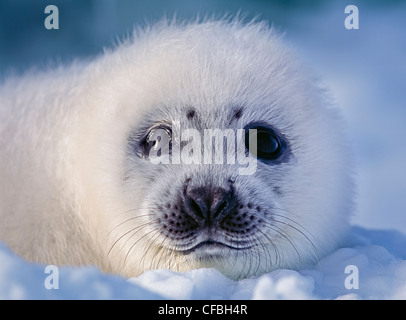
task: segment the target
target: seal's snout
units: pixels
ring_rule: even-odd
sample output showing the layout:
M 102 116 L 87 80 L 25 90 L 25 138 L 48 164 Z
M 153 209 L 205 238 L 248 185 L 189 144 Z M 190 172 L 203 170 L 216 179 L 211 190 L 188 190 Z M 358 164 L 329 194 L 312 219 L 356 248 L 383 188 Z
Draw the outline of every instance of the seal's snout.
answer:
M 187 208 L 187 214 L 193 218 L 199 226 L 211 226 L 216 224 L 221 221 L 231 213 L 236 203 L 236 198 L 233 189 L 228 190 L 228 191 L 220 187 L 213 188 L 209 187 L 198 187 L 185 191 L 184 196 L 185 207 Z
M 174 242 L 177 247 L 193 247 L 197 242 L 202 241 L 211 240 L 223 243 L 231 247 L 243 247 L 243 242 L 254 235 L 262 227 L 266 215 L 270 214 L 270 211 L 263 207 L 250 201 L 246 202 L 239 196 L 238 191 L 233 184 L 225 186 L 214 186 L 210 184 L 202 185 L 197 184 L 191 185 L 191 179 L 187 179 L 183 187 L 183 191 L 174 195 L 164 195 L 161 200 L 163 203 L 157 207 L 156 214 L 156 220 L 157 226 L 161 234 Z M 181 244 L 180 241 L 188 243 L 185 245 Z

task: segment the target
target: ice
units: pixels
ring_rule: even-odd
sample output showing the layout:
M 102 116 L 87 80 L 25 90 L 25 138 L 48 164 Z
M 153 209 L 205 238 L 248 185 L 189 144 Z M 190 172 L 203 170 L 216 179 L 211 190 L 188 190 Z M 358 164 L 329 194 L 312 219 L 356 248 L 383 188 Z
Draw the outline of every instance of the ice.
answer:
M 61 267 L 57 269 L 58 288 L 53 288 L 50 280 L 56 273 L 45 273 L 45 265 L 28 263 L 14 254 L 3 245 L 0 246 L 0 299 L 136 299 L 231 300 L 296 299 L 306 300 L 313 299 L 406 299 L 406 236 L 397 231 L 377 231 L 353 226 L 352 231 L 351 246 L 341 248 L 320 260 L 313 268 L 301 270 L 278 270 L 253 278 L 233 281 L 214 269 L 199 269 L 181 273 L 168 270 L 158 270 L 148 271 L 136 278 L 126 279 L 113 275 L 104 274 L 94 267 Z M 51 288 L 46 288 L 46 283 L 51 283 Z

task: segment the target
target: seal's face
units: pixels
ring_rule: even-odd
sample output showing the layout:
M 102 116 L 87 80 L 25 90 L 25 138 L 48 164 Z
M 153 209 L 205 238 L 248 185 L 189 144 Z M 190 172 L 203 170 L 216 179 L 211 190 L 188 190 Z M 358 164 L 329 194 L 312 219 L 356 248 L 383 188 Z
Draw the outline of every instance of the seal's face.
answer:
M 129 139 L 129 158 L 137 158 L 135 162 L 145 167 L 144 171 L 149 173 L 149 194 L 146 194 L 144 206 L 147 210 L 145 227 L 150 238 L 150 249 L 154 248 L 157 255 L 151 262 L 151 267 L 174 266 L 180 270 L 202 266 L 213 266 L 230 275 L 236 273 L 239 277 L 257 273 L 267 269 L 279 267 L 283 255 L 275 243 L 288 242 L 296 252 L 296 246 L 290 238 L 290 234 L 295 234 L 309 249 L 313 250 L 313 244 L 300 223 L 289 217 L 278 202 L 284 192 L 282 183 L 278 182 L 286 174 L 286 167 L 296 163 L 288 139 L 275 127 L 260 118 L 247 121 L 245 115 L 250 114 L 243 107 L 229 108 L 228 115 L 217 118 L 191 107 L 184 108 L 183 116 L 164 107 L 168 113 L 168 118 L 150 123 L 147 129 L 132 132 Z M 206 127 L 208 122 L 215 127 Z M 268 179 L 269 175 L 279 179 Z M 183 261 L 179 265 L 177 260 Z
M 258 274 L 278 268 L 297 268 L 315 260 L 335 246 L 347 224 L 346 213 L 351 205 L 351 185 L 346 166 L 345 147 L 334 112 L 326 108 L 323 94 L 297 67 L 297 63 L 280 46 L 278 40 L 254 30 L 239 31 L 230 36 L 230 32 L 210 26 L 205 30 L 193 29 L 178 33 L 172 44 L 165 35 L 166 44 L 160 44 L 160 52 L 145 50 L 146 59 L 138 58 L 143 65 L 133 69 L 144 75 L 140 79 L 135 72 L 123 102 L 129 112 L 120 114 L 128 125 L 126 136 L 123 186 L 128 208 L 111 226 L 110 256 L 120 252 L 116 259 L 128 276 L 148 269 L 165 268 L 183 271 L 199 267 L 214 267 L 232 278 L 240 278 Z
M 185 270 L 198 267 L 215 267 L 231 277 L 240 278 L 286 266 L 293 261 L 315 259 L 317 255 L 312 236 L 304 225 L 303 217 L 296 207 L 292 213 L 292 198 L 301 198 L 308 195 L 291 186 L 298 165 L 289 136 L 283 133 L 286 128 L 280 128 L 263 114 L 245 107 L 220 107 L 216 110 L 202 111 L 195 107 L 175 108 L 164 106 L 159 108 L 161 112 L 152 111 L 141 126 L 132 131 L 128 140 L 128 151 L 129 166 L 138 172 L 148 181 L 138 218 L 138 226 L 131 230 L 132 237 L 129 241 L 132 245 L 128 250 L 127 259 L 134 254 L 138 243 L 144 242 L 145 268 L 168 268 L 178 270 Z M 162 117 L 154 119 L 156 113 Z M 131 171 L 128 178 L 131 184 Z M 301 210 L 306 210 L 304 203 Z M 302 184 L 298 181 L 299 190 Z

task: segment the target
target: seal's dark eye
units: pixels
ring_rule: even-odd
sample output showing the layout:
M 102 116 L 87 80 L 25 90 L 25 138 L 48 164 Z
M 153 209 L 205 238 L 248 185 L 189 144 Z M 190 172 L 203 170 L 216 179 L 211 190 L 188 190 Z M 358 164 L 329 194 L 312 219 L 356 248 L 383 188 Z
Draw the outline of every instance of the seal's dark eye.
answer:
M 247 150 L 256 156 L 257 158 L 267 160 L 274 160 L 280 157 L 285 149 L 286 145 L 283 139 L 271 128 L 263 125 L 252 124 L 245 127 L 245 142 Z
M 172 143 L 172 132 L 170 127 L 164 126 L 160 126 L 151 129 L 141 143 L 142 151 L 143 155 L 148 158 L 151 157 L 159 157 L 169 155 L 171 151 Z

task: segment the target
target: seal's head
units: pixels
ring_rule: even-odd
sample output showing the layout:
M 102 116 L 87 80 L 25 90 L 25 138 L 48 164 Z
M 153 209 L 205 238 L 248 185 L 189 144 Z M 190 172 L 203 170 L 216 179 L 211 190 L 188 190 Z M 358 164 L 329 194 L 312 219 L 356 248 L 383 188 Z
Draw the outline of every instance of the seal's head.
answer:
M 97 66 L 102 72 L 102 82 L 95 76 L 91 103 L 99 111 L 98 128 L 92 128 L 92 140 L 86 146 L 101 144 L 101 148 L 93 148 L 91 159 L 82 174 L 95 183 L 83 183 L 90 187 L 86 198 L 89 203 L 96 188 L 99 192 L 91 208 L 99 207 L 97 218 L 102 241 L 107 241 L 106 253 L 115 271 L 131 277 L 147 269 L 166 268 L 182 271 L 200 267 L 214 267 L 234 279 L 256 275 L 279 268 L 298 268 L 315 261 L 338 245 L 346 231 L 352 201 L 351 162 L 339 117 L 312 76 L 283 45 L 279 35 L 262 23 L 217 22 L 209 21 L 203 23 L 179 24 L 166 23 L 150 28 L 99 61 Z

